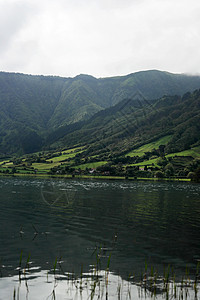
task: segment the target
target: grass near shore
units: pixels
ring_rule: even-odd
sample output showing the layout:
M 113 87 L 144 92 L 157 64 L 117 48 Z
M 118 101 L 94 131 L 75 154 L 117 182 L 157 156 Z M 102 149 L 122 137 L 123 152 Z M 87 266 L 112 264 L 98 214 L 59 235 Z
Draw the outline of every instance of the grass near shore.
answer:
M 154 178 L 134 177 L 127 177 L 129 178 L 122 176 L 115 176 L 91 175 L 67 175 L 69 174 L 61 175 L 52 175 L 45 173 L 39 173 L 35 174 L 26 172 L 28 173 L 17 173 L 13 174 L 7 173 L 9 174 L 4 173 L 0 173 L 0 176 L 5 177 L 18 177 L 45 178 L 43 179 L 49 178 L 60 179 L 58 178 L 67 179 L 90 179 L 109 180 L 122 180 L 141 181 L 153 181 L 170 182 L 174 181 L 183 182 L 191 182 L 191 179 L 187 178 Z

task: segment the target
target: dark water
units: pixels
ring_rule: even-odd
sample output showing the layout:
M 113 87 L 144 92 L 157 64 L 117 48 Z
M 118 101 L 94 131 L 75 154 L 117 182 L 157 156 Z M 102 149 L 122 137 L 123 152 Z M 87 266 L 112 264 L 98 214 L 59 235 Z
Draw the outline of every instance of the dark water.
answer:
M 29 255 L 33 268 L 39 272 L 53 268 L 56 258 L 62 261 L 63 271 L 80 273 L 82 267 L 83 272 L 89 272 L 96 260 L 97 249 L 102 248 L 101 255 L 101 269 L 105 268 L 108 262 L 108 258 L 111 252 L 110 271 L 114 274 L 119 274 L 125 281 L 131 273 L 140 274 L 144 268 L 145 262 L 155 266 L 162 272 L 164 266 L 170 264 L 174 266 L 178 276 L 184 271 L 187 265 L 191 271 L 195 270 L 197 262 L 200 257 L 200 185 L 188 183 L 133 182 L 121 181 L 47 180 L 35 179 L 1 178 L 0 183 L 1 192 L 0 207 L 0 244 L 1 274 L 3 278 L 16 275 L 21 253 L 22 253 L 22 264 L 25 264 Z

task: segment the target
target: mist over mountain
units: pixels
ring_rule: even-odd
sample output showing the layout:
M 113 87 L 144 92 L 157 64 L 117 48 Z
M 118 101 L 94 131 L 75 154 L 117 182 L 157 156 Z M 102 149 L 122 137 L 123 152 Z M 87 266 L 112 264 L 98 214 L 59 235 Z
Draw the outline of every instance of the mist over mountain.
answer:
M 142 111 L 142 117 L 147 116 L 147 109 L 154 113 L 159 109 L 155 106 L 155 100 L 165 96 L 182 95 L 189 91 L 192 91 L 200 88 L 200 76 L 193 76 L 174 74 L 153 70 L 134 73 L 124 76 L 98 79 L 88 75 L 79 75 L 73 78 L 67 78 L 48 76 L 36 76 L 13 73 L 0 72 L 0 153 L 3 155 L 19 154 L 28 153 L 40 150 L 45 147 L 58 141 L 59 145 L 64 143 L 64 137 L 68 134 L 72 134 L 73 140 L 70 136 L 70 143 L 79 144 L 81 141 L 85 143 L 91 139 L 91 131 L 95 129 L 99 120 L 102 129 L 108 137 L 112 133 L 107 130 L 106 123 L 102 118 L 111 113 L 111 118 L 115 118 L 114 127 L 119 128 L 116 124 L 116 121 L 122 112 L 127 119 L 130 114 L 128 109 Z M 127 136 L 135 143 L 132 131 L 128 130 Z M 131 101 L 131 105 L 123 107 L 123 103 L 127 101 Z M 73 133 L 78 130 L 82 130 L 84 137 L 81 134 Z M 170 98 L 172 108 L 175 102 Z M 138 127 L 142 126 L 137 120 Z M 86 125 L 88 129 L 86 134 L 85 127 Z M 115 134 L 120 135 L 120 130 Z M 97 137 L 97 130 L 94 139 Z M 139 114 L 137 117 L 140 120 Z

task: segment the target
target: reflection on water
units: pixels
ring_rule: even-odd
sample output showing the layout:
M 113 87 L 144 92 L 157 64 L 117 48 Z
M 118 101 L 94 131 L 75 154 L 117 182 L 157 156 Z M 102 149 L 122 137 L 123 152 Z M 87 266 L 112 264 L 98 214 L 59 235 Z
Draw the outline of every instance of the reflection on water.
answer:
M 165 277 L 157 276 L 159 275 L 155 272 L 151 274 L 145 273 L 141 275 L 140 281 L 136 280 L 135 276 L 129 276 L 129 280 L 125 280 L 107 270 L 100 270 L 95 267 L 88 273 L 81 273 L 78 277 L 73 273 L 65 273 L 61 267 L 53 270 L 40 270 L 40 268 L 32 268 L 30 266 L 24 269 L 20 269 L 19 276 L 5 277 L 0 280 L 1 299 L 27 299 L 31 300 L 40 299 L 79 299 L 83 300 L 90 299 L 97 300 L 104 299 L 108 300 L 147 299 L 193 299 L 197 300 L 198 296 L 199 282 L 196 280 L 192 282 L 187 273 L 182 281 L 178 283 L 173 278 L 169 277 L 169 268 L 166 270 Z
M 73 278 L 73 280 L 63 276 L 55 276 L 43 270 L 43 271 L 31 275 L 26 278 L 22 278 L 21 283 L 16 275 L 11 278 L 4 278 L 0 280 L 1 299 L 18 299 L 27 299 L 31 300 L 40 299 L 105 299 L 113 300 L 120 299 L 128 299 L 126 295 L 131 294 L 132 299 L 137 299 L 139 291 L 137 287 L 126 281 L 123 281 L 120 277 L 110 273 L 108 275 L 103 271 L 99 271 L 97 280 L 89 274 L 84 274 L 82 279 Z
M 191 272 L 195 272 L 197 262 L 200 257 L 200 186 L 194 184 L 174 183 L 114 181 L 53 180 L 5 178 L 0 180 L 1 193 L 0 210 L 0 250 L 1 266 L 0 271 L 3 277 L 0 282 L 1 290 L 6 293 L 7 287 L 13 284 L 13 280 L 17 280 L 21 252 L 22 258 L 21 265 L 25 265 L 30 256 L 31 266 L 40 268 L 31 281 L 32 290 L 37 290 L 46 275 L 46 270 L 52 269 L 56 261 L 62 261 L 62 267 L 65 272 L 72 272 L 76 274 L 88 274 L 96 262 L 98 253 L 96 249 L 104 249 L 101 255 L 101 270 L 106 269 L 109 256 L 111 255 L 110 268 L 111 283 L 120 278 L 126 284 L 130 274 L 140 274 L 144 270 L 145 260 L 148 266 L 153 265 L 159 272 L 163 272 L 163 266 L 173 265 L 178 278 L 185 271 L 186 265 L 190 268 Z M 58 286 L 63 286 L 60 281 Z M 21 294 L 24 288 L 20 288 Z M 8 276 L 12 277 L 8 281 Z

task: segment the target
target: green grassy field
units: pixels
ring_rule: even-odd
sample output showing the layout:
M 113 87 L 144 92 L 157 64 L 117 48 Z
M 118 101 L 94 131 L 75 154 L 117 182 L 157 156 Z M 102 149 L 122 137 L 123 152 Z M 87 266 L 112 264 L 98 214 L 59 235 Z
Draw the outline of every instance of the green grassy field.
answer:
M 81 146 L 76 148 L 68 149 L 61 152 L 56 152 L 52 154 L 59 155 L 49 159 L 45 162 L 39 162 L 41 163 L 34 162 L 30 166 L 26 160 L 27 159 L 22 159 L 23 164 L 15 166 L 11 161 L 7 160 L 0 162 L 0 172 L 5 173 L 6 172 L 12 174 L 13 170 L 13 167 L 15 167 L 17 173 L 20 174 L 42 174 L 47 174 L 52 168 L 57 167 L 62 165 L 71 167 L 74 169 L 79 169 L 83 170 L 88 169 L 96 169 L 97 167 L 105 165 L 109 161 L 100 161 L 81 164 L 74 166 L 74 157 L 78 154 L 83 152 L 84 150 Z M 168 135 L 156 141 L 142 146 L 126 155 L 127 156 L 135 156 L 137 155 L 141 157 L 146 152 L 156 149 L 162 144 L 166 144 L 172 136 Z M 184 159 L 184 156 L 191 160 L 188 156 L 192 157 L 195 159 L 200 159 L 200 146 L 191 149 L 179 152 L 166 155 L 166 158 L 171 158 L 176 157 L 176 163 L 179 156 L 182 157 L 179 164 L 187 165 L 187 158 Z M 152 156 L 152 159 L 147 160 L 137 163 L 127 164 L 123 167 L 130 166 L 150 166 L 161 168 L 158 164 L 160 158 L 158 157 Z M 93 175 L 89 175 L 90 178 Z M 97 178 L 97 176 L 94 177 Z
M 200 158 L 200 146 L 198 147 L 197 147 L 187 150 L 179 152 L 166 155 L 166 157 L 182 156 L 192 156 L 194 158 Z
M 5 162 L 6 163 L 2 166 L 5 167 L 9 167 L 13 166 L 13 163 L 9 161 Z M 1 163 L 1 165 L 2 165 L 2 164 Z
M 5 164 L 10 162 L 8 161 L 10 160 L 5 160 L 0 162 L 0 166 Z
M 158 167 L 157 162 L 159 158 L 154 159 L 148 160 L 138 163 L 134 164 L 129 164 L 129 166 L 152 166 L 153 164 L 154 167 Z
M 65 154 L 66 154 L 80 150 L 82 150 L 83 147 L 75 147 L 77 148 L 72 148 L 65 150 L 64 150 L 60 153 Z
M 64 151 L 62 153 L 64 154 L 57 156 L 56 156 L 50 159 L 47 159 L 48 162 L 53 161 L 53 163 L 60 162 L 61 162 L 70 158 L 72 158 L 76 156 L 78 154 L 83 152 L 83 150 L 79 151 L 75 151 L 75 150 L 73 152 L 73 149 L 69 149 L 71 150 L 68 150 L 68 152 Z M 76 149 L 78 148 L 74 148 Z
M 40 171 L 42 170 L 46 170 L 48 171 L 52 168 L 61 164 L 58 162 L 54 162 L 52 163 L 48 163 L 50 164 L 44 163 L 34 163 L 33 162 L 32 167 L 34 167 L 34 169 L 36 169 Z
M 127 156 L 134 157 L 134 156 L 138 156 L 140 157 L 144 155 L 146 153 L 144 152 L 149 152 L 153 150 L 154 149 L 158 149 L 160 145 L 166 145 L 169 141 L 171 137 L 171 135 L 167 135 L 169 136 L 166 136 L 157 140 L 158 141 L 151 142 L 153 143 L 146 144 L 140 147 L 139 148 L 132 151 L 125 155 Z
M 179 152 L 173 153 L 166 155 L 166 158 L 172 158 L 176 156 L 190 156 L 194 158 L 199 158 L 200 160 L 200 147 L 196 147 L 192 149 Z M 129 166 L 152 166 L 152 163 L 155 167 L 159 167 L 157 163 L 159 159 L 160 158 L 157 158 L 148 160 L 138 163 L 134 164 L 130 164 Z
M 80 168 L 81 170 L 85 170 L 86 168 L 91 169 L 89 168 L 93 169 L 94 167 L 94 169 L 98 167 L 99 166 L 104 165 L 108 162 L 106 161 L 98 161 L 100 162 L 95 162 L 83 164 L 75 166 L 72 168 L 78 169 Z

